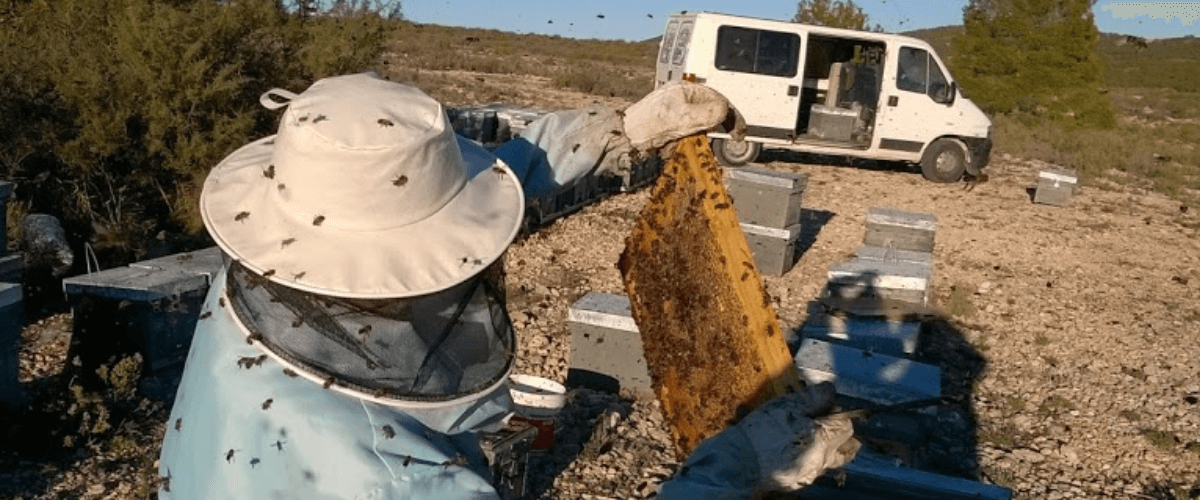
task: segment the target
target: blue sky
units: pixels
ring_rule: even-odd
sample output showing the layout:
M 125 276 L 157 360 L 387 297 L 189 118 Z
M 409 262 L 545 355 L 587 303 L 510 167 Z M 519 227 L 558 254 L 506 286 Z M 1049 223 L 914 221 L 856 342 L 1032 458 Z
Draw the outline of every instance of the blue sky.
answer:
M 410 0 L 403 2 L 403 12 L 406 18 L 419 23 L 485 28 L 524 33 L 553 34 L 576 38 L 641 40 L 660 35 L 669 14 L 681 11 L 710 11 L 774 19 L 790 19 L 795 12 L 797 2 L 750 0 L 734 1 L 699 0 L 657 1 L 613 0 L 582 5 L 558 0 L 509 0 L 500 2 L 479 0 L 456 0 L 426 1 Z M 1165 38 L 1200 34 L 1200 0 L 1152 2 L 1101 0 L 1093 8 L 1097 25 L 1102 32 L 1128 34 L 1151 38 Z M 872 23 L 879 23 L 890 33 L 962 23 L 963 0 L 862 0 L 855 2 L 864 9 Z

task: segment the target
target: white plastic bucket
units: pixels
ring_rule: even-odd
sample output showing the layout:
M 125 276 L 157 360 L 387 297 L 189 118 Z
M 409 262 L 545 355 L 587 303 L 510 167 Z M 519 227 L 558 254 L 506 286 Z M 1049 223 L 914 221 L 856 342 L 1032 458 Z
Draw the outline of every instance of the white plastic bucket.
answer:
M 510 394 L 514 402 L 517 415 L 530 419 L 543 420 L 553 420 L 565 404 L 566 389 L 563 385 L 548 379 L 530 375 L 512 374 L 509 381 Z
M 510 393 L 513 400 L 516 414 L 513 419 L 520 419 L 528 422 L 537 428 L 538 434 L 532 445 L 535 450 L 548 450 L 555 444 L 555 420 L 566 401 L 566 390 L 563 385 L 545 378 L 528 375 L 515 374 L 510 376 L 509 385 Z

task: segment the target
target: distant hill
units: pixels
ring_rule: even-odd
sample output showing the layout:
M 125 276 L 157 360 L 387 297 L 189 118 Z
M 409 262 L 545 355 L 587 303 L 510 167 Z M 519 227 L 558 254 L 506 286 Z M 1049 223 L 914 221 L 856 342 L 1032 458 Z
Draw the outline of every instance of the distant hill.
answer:
M 1148 40 L 1145 47 L 1127 41 L 1127 35 L 1111 34 L 1101 34 L 1097 50 L 1106 66 L 1106 82 L 1112 88 L 1167 88 L 1183 92 L 1200 92 L 1200 39 L 1193 36 L 1166 39 Z M 923 40 L 931 44 L 947 64 L 955 56 L 952 44 L 953 38 L 963 33 L 964 27 L 959 25 L 909 31 L 901 34 Z

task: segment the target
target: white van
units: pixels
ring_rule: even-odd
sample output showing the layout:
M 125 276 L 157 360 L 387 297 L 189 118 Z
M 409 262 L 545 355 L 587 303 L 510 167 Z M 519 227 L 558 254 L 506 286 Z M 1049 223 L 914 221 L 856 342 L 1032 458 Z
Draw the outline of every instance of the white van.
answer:
M 991 146 L 991 121 L 976 105 L 964 97 L 929 43 L 900 35 L 840 29 L 711 13 L 683 13 L 670 16 L 660 47 L 656 73 L 656 87 L 680 79 L 705 84 L 726 96 L 747 121 L 747 135 L 744 141 L 732 141 L 727 133 L 710 133 L 715 156 L 725 165 L 738 166 L 754 160 L 762 148 L 778 148 L 811 153 L 919 163 L 926 178 L 936 182 L 956 182 L 966 172 L 977 176 L 988 162 Z

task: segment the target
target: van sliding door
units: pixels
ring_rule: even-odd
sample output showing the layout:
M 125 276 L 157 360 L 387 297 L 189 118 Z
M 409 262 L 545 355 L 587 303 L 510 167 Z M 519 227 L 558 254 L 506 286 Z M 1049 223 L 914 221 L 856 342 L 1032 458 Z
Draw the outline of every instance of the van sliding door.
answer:
M 790 140 L 794 138 L 803 76 L 799 70 L 802 39 L 799 34 L 725 25 L 718 27 L 714 67 L 706 83 L 723 94 L 745 118 L 750 136 Z

